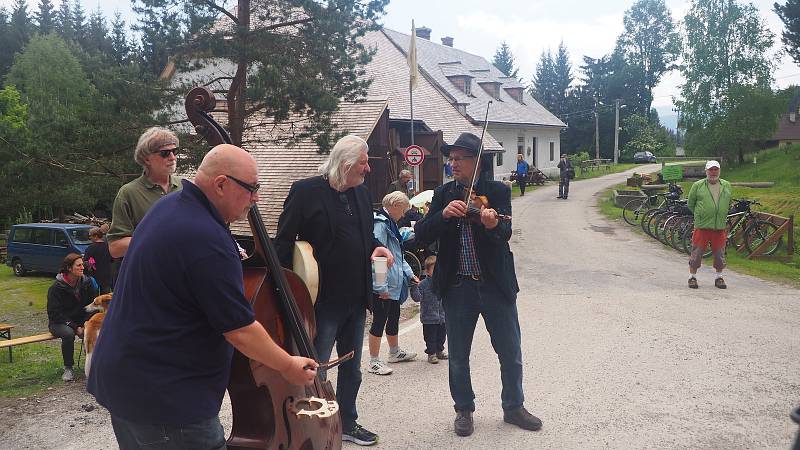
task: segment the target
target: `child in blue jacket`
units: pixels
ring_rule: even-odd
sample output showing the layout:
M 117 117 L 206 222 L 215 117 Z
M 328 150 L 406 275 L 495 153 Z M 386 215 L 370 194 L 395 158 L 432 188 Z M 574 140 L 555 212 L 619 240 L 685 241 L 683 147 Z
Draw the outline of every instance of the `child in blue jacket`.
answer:
M 449 358 L 444 350 L 444 344 L 446 339 L 445 316 L 441 298 L 432 291 L 432 277 L 436 261 L 436 256 L 428 256 L 424 262 L 424 269 L 426 277 L 416 286 L 412 286 L 411 291 L 412 299 L 420 304 L 420 320 L 423 325 L 423 335 L 426 345 L 425 352 L 428 356 L 428 363 L 436 364 L 441 360 Z

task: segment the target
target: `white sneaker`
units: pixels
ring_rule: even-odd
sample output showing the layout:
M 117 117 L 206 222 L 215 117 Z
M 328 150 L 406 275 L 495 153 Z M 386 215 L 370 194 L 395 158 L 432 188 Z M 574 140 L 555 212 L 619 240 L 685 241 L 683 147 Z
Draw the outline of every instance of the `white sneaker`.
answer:
M 62 376 L 62 380 L 66 382 L 72 381 L 74 380 L 74 376 L 72 368 L 68 367 L 64 367 L 64 372 Z
M 368 372 L 379 375 L 390 375 L 394 370 L 386 366 L 384 362 L 380 360 L 375 361 L 370 363 L 368 367 Z
M 410 361 L 416 358 L 416 353 L 412 352 L 408 352 L 400 348 L 397 353 L 393 354 L 389 353 L 388 362 L 390 363 L 394 363 L 406 361 Z

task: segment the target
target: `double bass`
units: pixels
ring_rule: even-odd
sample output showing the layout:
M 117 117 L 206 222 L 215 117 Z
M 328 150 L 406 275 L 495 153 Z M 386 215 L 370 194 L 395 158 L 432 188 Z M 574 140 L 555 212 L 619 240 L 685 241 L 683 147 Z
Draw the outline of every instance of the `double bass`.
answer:
M 288 383 L 279 373 L 234 350 L 228 388 L 233 416 L 232 430 L 227 442 L 228 449 L 341 449 L 342 425 L 332 384 L 318 374 L 310 386 L 299 386 Z M 261 323 L 276 343 L 289 353 L 302 356 L 318 361 L 312 338 L 315 333 L 315 315 L 309 292 L 302 280 L 293 272 L 282 268 L 276 251 L 269 237 L 256 204 L 249 209 L 248 219 L 255 246 L 254 254 L 243 262 L 243 281 L 245 294 L 253 307 L 256 319 Z M 231 142 L 229 135 L 209 114 L 216 107 L 216 99 L 212 91 L 202 86 L 190 90 L 185 100 L 186 113 L 198 134 L 204 137 L 211 146 Z M 352 357 L 352 352 L 331 362 L 321 363 L 319 369 L 329 368 Z

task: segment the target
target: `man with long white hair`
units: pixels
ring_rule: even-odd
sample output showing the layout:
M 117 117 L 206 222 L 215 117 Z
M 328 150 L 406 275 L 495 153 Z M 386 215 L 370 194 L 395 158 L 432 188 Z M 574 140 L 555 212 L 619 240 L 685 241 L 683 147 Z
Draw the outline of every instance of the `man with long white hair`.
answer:
M 319 291 L 315 307 L 317 333 L 314 343 L 319 359 L 327 362 L 336 343 L 338 356 L 353 351 L 355 357 L 339 366 L 336 392 L 343 424 L 343 440 L 362 445 L 372 445 L 378 441 L 378 436 L 357 424 L 356 399 L 362 378 L 360 367 L 366 312 L 372 298 L 372 280 L 371 259 L 378 256 L 386 257 L 391 267 L 393 260 L 392 253 L 374 239 L 370 195 L 363 183 L 365 175 L 370 172 L 367 143 L 358 136 L 349 135 L 340 139 L 335 145 L 326 161 L 320 167 L 318 176 L 297 181 L 292 185 L 279 220 L 275 243 L 282 265 L 291 268 L 295 240 L 306 241 L 312 246 L 319 270 Z

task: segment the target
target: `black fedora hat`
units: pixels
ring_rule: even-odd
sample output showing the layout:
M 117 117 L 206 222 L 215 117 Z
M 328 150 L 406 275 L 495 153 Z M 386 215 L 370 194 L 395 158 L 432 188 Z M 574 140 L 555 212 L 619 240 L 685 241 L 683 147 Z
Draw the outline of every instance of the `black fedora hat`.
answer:
M 454 144 L 446 144 L 442 146 L 441 151 L 445 156 L 449 156 L 450 151 L 454 149 L 462 149 L 476 156 L 479 152 L 480 146 L 480 138 L 472 133 L 466 132 L 460 135 L 456 140 Z

